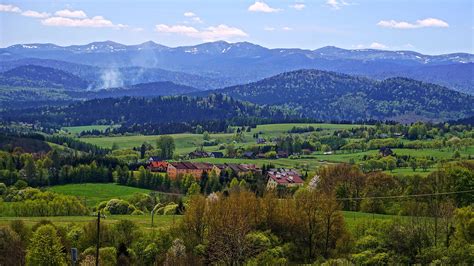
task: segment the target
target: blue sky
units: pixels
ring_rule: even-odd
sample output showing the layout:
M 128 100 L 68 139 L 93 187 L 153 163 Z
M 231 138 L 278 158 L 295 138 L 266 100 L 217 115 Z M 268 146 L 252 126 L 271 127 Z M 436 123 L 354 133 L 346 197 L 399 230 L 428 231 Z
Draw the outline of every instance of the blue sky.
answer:
M 361 48 L 372 48 L 394 50 L 414 50 L 428 54 L 435 54 L 457 52 L 467 52 L 474 53 L 474 5 L 472 0 L 315 0 L 305 0 L 277 1 L 273 0 L 255 1 L 221 0 L 141 0 L 119 1 L 103 0 L 67 1 L 63 0 L 45 1 L 39 0 L 17 1 L 0 1 L 0 46 L 3 47 L 18 43 L 49 42 L 61 45 L 83 44 L 95 41 L 110 40 L 127 44 L 138 44 L 149 40 L 169 46 L 192 45 L 208 41 L 223 40 L 232 42 L 247 41 L 271 48 L 283 47 L 314 49 L 329 45 L 350 49 Z

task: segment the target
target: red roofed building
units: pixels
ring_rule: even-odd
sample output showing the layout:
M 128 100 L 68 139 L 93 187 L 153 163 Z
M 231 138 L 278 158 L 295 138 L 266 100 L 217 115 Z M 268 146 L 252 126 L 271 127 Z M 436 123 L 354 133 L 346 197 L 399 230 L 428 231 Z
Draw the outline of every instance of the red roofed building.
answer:
M 213 166 L 212 164 L 206 163 L 201 163 L 195 162 L 197 163 L 187 162 L 172 162 L 168 164 L 167 172 L 168 176 L 172 179 L 175 179 L 180 175 L 190 174 L 196 178 L 196 180 L 199 180 L 204 172 L 209 172 L 212 170 Z
M 268 180 L 267 185 L 267 189 L 274 189 L 278 186 L 292 187 L 301 186 L 305 183 L 304 182 L 299 174 L 299 173 L 292 169 L 271 169 L 267 172 Z
M 168 162 L 164 161 L 151 161 L 148 166 L 148 169 L 152 172 L 166 172 L 168 167 Z

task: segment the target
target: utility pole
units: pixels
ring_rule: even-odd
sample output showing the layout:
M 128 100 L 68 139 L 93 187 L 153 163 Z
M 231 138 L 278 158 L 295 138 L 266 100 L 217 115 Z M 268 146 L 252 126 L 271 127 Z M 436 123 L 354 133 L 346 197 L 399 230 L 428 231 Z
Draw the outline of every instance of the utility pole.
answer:
M 98 211 L 97 220 L 97 234 L 96 251 L 96 266 L 100 265 L 99 264 L 99 257 L 100 239 L 100 210 Z

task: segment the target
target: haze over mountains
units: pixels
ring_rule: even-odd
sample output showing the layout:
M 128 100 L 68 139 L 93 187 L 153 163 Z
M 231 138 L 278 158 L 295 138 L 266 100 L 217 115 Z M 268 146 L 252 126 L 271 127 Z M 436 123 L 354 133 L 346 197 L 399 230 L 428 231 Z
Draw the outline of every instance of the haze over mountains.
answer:
M 5 117 L 31 122 L 35 119 L 48 120 L 64 114 L 69 122 L 75 114 L 76 102 L 106 98 L 120 98 L 115 100 L 95 102 L 110 105 L 128 106 L 129 97 L 143 97 L 147 98 L 182 95 L 201 96 L 225 94 L 239 101 L 247 101 L 269 110 L 279 110 L 275 115 L 266 115 L 270 119 L 280 119 L 284 113 L 285 117 L 324 120 L 364 120 L 371 119 L 410 122 L 421 120 L 444 121 L 474 116 L 474 55 L 465 53 L 430 56 L 410 51 L 348 50 L 328 46 L 315 50 L 291 49 L 270 49 L 250 43 L 229 43 L 221 41 L 173 48 L 150 42 L 138 45 L 125 45 L 107 41 L 63 47 L 52 44 L 20 44 L 0 49 L 0 110 L 31 108 L 28 112 L 41 115 L 25 115 L 7 112 Z M 132 107 L 108 113 L 110 121 L 128 123 L 132 121 L 122 119 Z M 194 120 L 207 120 L 206 114 L 214 107 L 204 104 Z M 90 121 L 103 122 L 101 109 L 88 113 Z M 236 110 L 232 106 L 220 110 L 235 115 Z M 176 101 L 186 109 L 187 101 L 180 99 Z M 94 106 L 92 102 L 79 106 Z M 148 122 L 152 121 L 134 121 L 133 123 Z M 76 123 L 85 122 L 77 119 Z
M 330 46 L 314 50 L 294 49 L 269 49 L 249 42 L 231 43 L 220 41 L 200 44 L 193 46 L 169 47 L 152 42 L 135 45 L 125 45 L 109 41 L 92 43 L 85 45 L 60 46 L 52 44 L 20 44 L 0 49 L 1 72 L 23 65 L 31 64 L 55 68 L 72 73 L 92 84 L 92 88 L 102 88 L 158 81 L 169 81 L 205 90 L 251 82 L 292 70 L 305 69 L 314 69 L 325 70 L 380 79 L 398 76 L 412 78 L 445 86 L 458 91 L 474 94 L 474 55 L 466 53 L 459 53 L 440 55 L 425 55 L 411 51 L 391 51 L 368 49 L 348 50 Z

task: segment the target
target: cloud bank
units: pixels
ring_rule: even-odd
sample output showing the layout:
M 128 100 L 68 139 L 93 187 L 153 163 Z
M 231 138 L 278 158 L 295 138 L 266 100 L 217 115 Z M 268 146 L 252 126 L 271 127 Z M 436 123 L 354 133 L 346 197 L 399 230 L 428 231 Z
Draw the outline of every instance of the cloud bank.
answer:
M 377 23 L 378 26 L 389 28 L 400 29 L 413 29 L 431 27 L 436 27 L 445 28 L 450 27 L 448 23 L 440 19 L 432 18 L 425 18 L 427 19 L 418 20 L 414 23 L 410 23 L 405 21 L 385 20 L 382 20 Z

